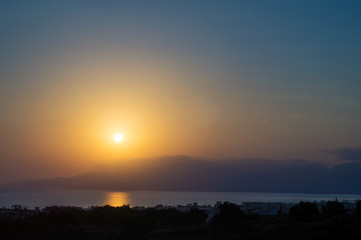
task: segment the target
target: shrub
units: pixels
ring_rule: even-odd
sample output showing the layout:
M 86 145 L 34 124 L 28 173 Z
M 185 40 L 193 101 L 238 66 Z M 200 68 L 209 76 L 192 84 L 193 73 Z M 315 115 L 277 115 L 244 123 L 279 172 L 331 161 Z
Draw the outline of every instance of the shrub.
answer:
M 246 217 L 245 213 L 240 209 L 240 206 L 233 203 L 225 202 L 219 206 L 219 213 L 214 216 L 213 219 L 213 223 L 216 224 L 221 224 L 236 223 L 241 221 L 245 219 Z
M 322 212 L 326 214 L 335 215 L 342 215 L 346 213 L 346 211 L 342 203 L 341 203 L 336 200 L 334 201 L 328 201 L 326 205 L 322 207 Z
M 292 217 L 310 218 L 318 214 L 319 213 L 318 208 L 316 203 L 306 202 L 301 201 L 300 203 L 296 205 L 291 207 L 289 212 L 289 216 Z

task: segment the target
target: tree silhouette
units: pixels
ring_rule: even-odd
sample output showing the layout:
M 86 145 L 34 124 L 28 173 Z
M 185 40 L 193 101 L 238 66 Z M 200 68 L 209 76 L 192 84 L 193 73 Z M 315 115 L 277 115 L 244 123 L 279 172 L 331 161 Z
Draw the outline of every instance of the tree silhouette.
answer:
M 335 215 L 342 215 L 346 213 L 346 211 L 342 203 L 341 203 L 336 200 L 334 201 L 328 201 L 326 205 L 322 207 L 322 212 L 326 214 Z
M 216 224 L 221 224 L 236 223 L 241 221 L 245 219 L 246 217 L 245 213 L 241 210 L 239 205 L 233 203 L 225 202 L 219 206 L 219 213 L 214 216 L 213 219 L 213 223 Z
M 301 201 L 300 203 L 296 205 L 291 207 L 289 212 L 289 216 L 292 217 L 310 218 L 318 214 L 319 213 L 318 208 L 316 203 L 306 202 Z

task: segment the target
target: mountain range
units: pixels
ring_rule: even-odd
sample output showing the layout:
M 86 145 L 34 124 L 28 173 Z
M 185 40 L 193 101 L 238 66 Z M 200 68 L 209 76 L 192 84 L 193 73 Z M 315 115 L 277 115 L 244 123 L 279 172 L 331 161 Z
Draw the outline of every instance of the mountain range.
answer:
M 283 192 L 288 193 L 292 192 L 305 193 L 348 193 L 361 194 L 361 162 L 344 163 L 331 169 L 323 165 L 301 160 L 279 161 L 263 159 L 239 159 L 213 160 L 183 156 L 170 156 L 151 159 L 137 159 L 98 166 L 92 171 L 66 178 L 36 179 L 20 181 L 1 186 L 1 188 L 50 188 L 85 189 L 100 189 L 126 191 L 133 190 L 185 191 L 229 191 L 252 192 Z

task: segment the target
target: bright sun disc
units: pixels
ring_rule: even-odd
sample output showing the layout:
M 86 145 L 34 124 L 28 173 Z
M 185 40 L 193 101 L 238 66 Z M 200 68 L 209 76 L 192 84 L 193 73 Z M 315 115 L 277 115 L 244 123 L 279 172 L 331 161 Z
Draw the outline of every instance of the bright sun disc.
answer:
M 121 142 L 123 139 L 123 135 L 119 133 L 117 133 L 113 136 L 115 137 L 113 138 L 115 142 Z

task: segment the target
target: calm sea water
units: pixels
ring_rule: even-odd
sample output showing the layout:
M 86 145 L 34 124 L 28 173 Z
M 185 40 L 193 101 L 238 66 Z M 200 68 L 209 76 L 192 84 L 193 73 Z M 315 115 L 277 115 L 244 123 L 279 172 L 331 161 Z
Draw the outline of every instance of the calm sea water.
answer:
M 242 192 L 184 192 L 162 191 L 133 191 L 123 192 L 92 190 L 71 190 L 49 189 L 44 189 L 40 190 L 0 190 L 0 207 L 10 207 L 14 204 L 19 204 L 31 209 L 35 207 L 43 207 L 56 205 L 85 207 L 106 205 L 119 206 L 126 204 L 133 206 L 142 206 L 151 207 L 159 204 L 170 205 L 186 204 L 196 202 L 199 204 L 214 204 L 218 201 L 227 201 L 239 204 L 243 202 L 283 202 L 296 203 L 302 200 L 307 201 L 335 200 L 336 197 L 339 201 L 346 200 L 354 200 L 361 199 L 361 195 L 341 194 L 313 194 L 291 193 L 264 193 Z

